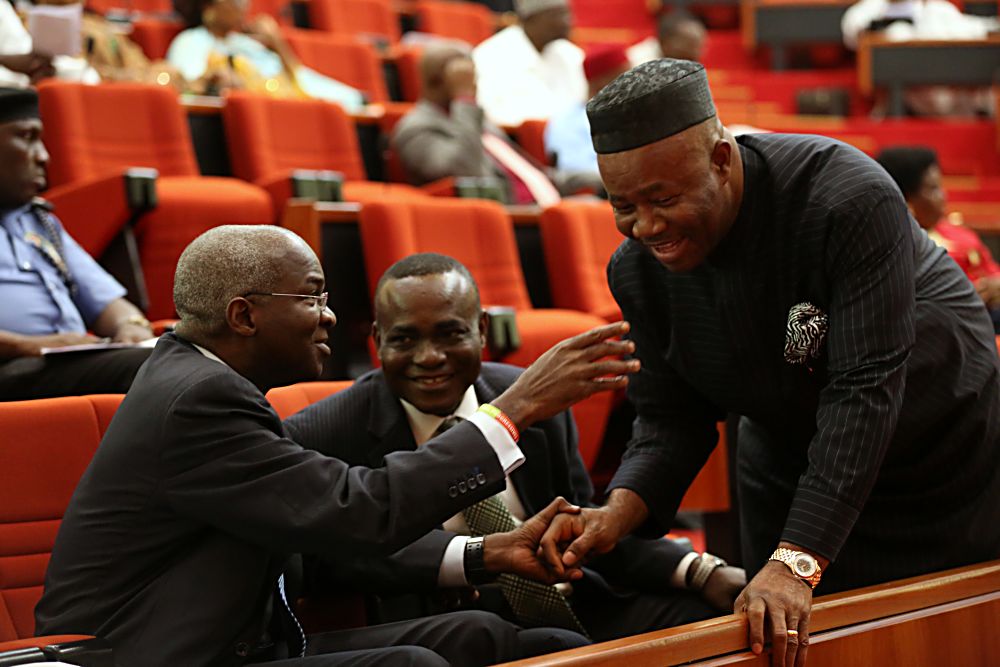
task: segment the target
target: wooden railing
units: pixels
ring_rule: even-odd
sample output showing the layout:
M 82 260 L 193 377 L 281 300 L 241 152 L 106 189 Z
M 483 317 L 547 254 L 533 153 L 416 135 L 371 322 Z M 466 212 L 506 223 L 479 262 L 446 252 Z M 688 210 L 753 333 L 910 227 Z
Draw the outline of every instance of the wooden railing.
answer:
M 851 665 L 904 665 L 908 667 L 990 667 L 1000 664 L 1000 560 L 817 598 L 812 610 L 808 667 L 829 667 Z M 682 664 L 711 665 L 769 665 L 768 650 L 758 657 L 749 652 L 745 617 L 733 615 L 512 663 L 518 667 L 548 667 L 618 665 L 633 667 L 659 667 Z

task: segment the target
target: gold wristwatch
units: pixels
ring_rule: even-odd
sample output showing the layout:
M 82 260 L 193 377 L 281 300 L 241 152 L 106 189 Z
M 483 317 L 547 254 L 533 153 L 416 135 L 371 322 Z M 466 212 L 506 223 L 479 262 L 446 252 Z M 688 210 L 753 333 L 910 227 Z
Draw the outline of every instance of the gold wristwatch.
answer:
M 780 547 L 774 551 L 769 560 L 774 560 L 784 563 L 794 575 L 814 589 L 821 579 L 822 571 L 816 559 L 808 553 Z

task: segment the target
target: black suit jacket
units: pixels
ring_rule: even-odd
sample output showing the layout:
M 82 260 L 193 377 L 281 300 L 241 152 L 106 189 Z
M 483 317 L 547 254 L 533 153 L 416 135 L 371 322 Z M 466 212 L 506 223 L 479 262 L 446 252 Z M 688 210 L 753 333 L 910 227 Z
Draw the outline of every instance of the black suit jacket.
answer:
M 260 390 L 226 365 L 210 360 L 181 338 L 169 333 L 161 339 L 124 400 L 72 498 L 59 531 L 36 614 L 37 631 L 42 634 L 80 633 L 106 637 L 114 645 L 119 666 L 240 665 L 264 632 L 278 571 L 288 552 L 345 553 L 354 559 L 393 552 L 466 506 L 502 490 L 505 477 L 495 454 L 476 427 L 462 424 L 416 453 L 389 454 L 378 471 L 359 468 L 302 448 L 285 437 L 281 422 Z M 479 478 L 478 487 L 463 494 L 449 493 L 455 479 Z
M 352 387 L 315 404 L 284 420 L 289 436 L 304 446 L 355 464 L 373 467 L 384 465 L 392 453 L 417 449 L 410 426 L 399 399 L 391 393 L 379 369 L 360 378 Z M 593 488 L 578 451 L 576 425 L 568 411 L 523 430 L 519 444 L 526 460 L 510 477 L 527 514 L 536 514 L 559 495 L 577 504 L 592 505 Z M 436 590 L 439 568 L 446 546 L 455 534 L 438 528 L 389 557 L 337 563 L 327 571 L 339 585 L 357 587 L 364 591 L 389 593 L 428 592 Z M 668 592 L 670 576 L 689 549 L 664 539 L 650 540 L 628 537 L 613 551 L 595 560 L 587 571 L 585 590 L 609 590 L 608 584 L 652 592 Z M 512 384 L 522 370 L 509 365 L 485 363 L 474 387 L 481 403 L 495 399 Z

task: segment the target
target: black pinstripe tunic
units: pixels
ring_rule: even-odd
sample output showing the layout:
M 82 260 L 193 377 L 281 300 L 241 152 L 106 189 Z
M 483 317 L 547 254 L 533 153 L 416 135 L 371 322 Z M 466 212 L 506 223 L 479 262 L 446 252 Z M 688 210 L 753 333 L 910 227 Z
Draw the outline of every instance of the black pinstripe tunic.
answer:
M 757 134 L 738 138 L 746 180 L 738 218 L 726 238 L 701 267 L 685 274 L 672 274 L 637 242 L 625 241 L 608 264 L 609 281 L 631 330 L 643 368 L 628 389 L 638 414 L 630 447 L 611 486 L 635 489 L 650 506 L 654 531 L 668 525 L 685 490 L 716 442 L 714 423 L 728 411 L 742 415 L 738 464 L 745 565 L 755 573 L 782 538 L 834 560 L 820 586 L 829 592 L 1000 556 L 1000 366 L 987 311 L 958 266 L 910 219 L 903 198 L 885 172 L 861 152 L 825 137 Z M 807 301 L 828 314 L 829 326 L 819 359 L 800 365 L 783 360 L 789 308 Z

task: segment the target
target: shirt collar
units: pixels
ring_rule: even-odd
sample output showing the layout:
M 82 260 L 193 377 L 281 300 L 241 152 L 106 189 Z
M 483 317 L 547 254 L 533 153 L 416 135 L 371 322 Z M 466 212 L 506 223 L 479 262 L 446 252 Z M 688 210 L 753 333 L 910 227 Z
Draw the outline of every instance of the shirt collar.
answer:
M 415 441 L 418 446 L 429 440 L 440 425 L 448 416 L 455 416 L 467 419 L 477 412 L 479 404 L 473 385 L 469 385 L 459 405 L 451 415 L 444 417 L 423 412 L 402 398 L 399 399 L 406 413 Z
M 7 227 L 8 223 L 18 219 L 29 210 L 31 205 L 30 203 L 17 208 L 11 209 L 0 210 L 0 225 Z
M 206 357 L 222 364 L 225 366 L 229 367 L 229 365 L 214 353 L 211 351 L 195 343 L 191 343 L 200 353 Z

